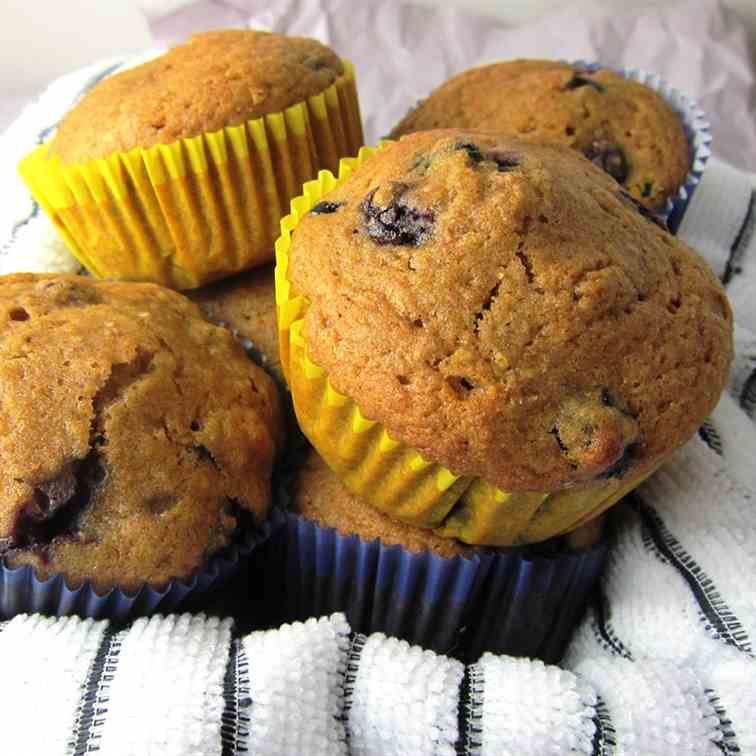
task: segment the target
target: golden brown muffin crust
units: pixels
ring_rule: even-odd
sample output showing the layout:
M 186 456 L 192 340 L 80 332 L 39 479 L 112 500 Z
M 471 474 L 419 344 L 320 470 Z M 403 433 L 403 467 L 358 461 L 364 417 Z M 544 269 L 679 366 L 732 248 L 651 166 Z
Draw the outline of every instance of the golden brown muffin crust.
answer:
M 445 82 L 402 119 L 392 132 L 392 139 L 416 131 L 450 127 L 493 131 L 532 142 L 565 144 L 588 156 L 611 173 L 637 199 L 653 210 L 663 208 L 667 198 L 676 194 L 685 179 L 690 165 L 689 147 L 681 121 L 664 99 L 650 88 L 606 69 L 590 72 L 562 62 L 543 60 L 514 60 L 467 70 Z
M 608 176 L 575 152 L 564 147 L 527 144 L 495 135 L 460 130 L 411 134 L 369 160 L 302 219 L 293 234 L 288 274 L 294 289 L 312 302 L 304 318 L 304 333 L 312 360 L 326 370 L 335 389 L 354 399 L 366 417 L 382 423 L 391 435 L 461 475 L 480 477 L 506 490 L 549 491 L 647 470 L 691 436 L 715 404 L 724 385 L 732 352 L 732 315 L 721 286 L 705 263 L 685 245 L 662 228 Z
M 343 66 L 337 55 L 316 40 L 248 30 L 223 30 L 198 34 L 158 58 L 103 80 L 88 93 L 65 117 L 51 143 L 50 152 L 66 162 L 77 162 L 106 156 L 113 152 L 161 144 L 236 125 L 263 115 L 280 111 L 326 89 L 342 74 Z
M 453 539 L 441 537 L 432 531 L 403 523 L 392 519 L 361 501 L 345 488 L 316 452 L 311 451 L 298 476 L 294 491 L 293 503 L 295 511 L 323 527 L 336 529 L 340 534 L 347 536 L 355 534 L 368 541 L 378 538 L 384 545 L 400 545 L 412 552 L 431 551 L 442 557 L 449 558 L 459 555 L 469 558 L 476 552 L 473 548 Z
M 215 323 L 226 326 L 244 340 L 249 341 L 262 358 L 264 366 L 277 377 L 282 378 L 279 353 L 275 297 L 274 266 L 265 266 L 224 280 L 189 293 L 189 298 L 200 306 L 206 318 Z
M 10 565 L 31 564 L 44 576 L 62 572 L 75 584 L 89 578 L 101 590 L 115 584 L 132 589 L 147 581 L 156 585 L 199 569 L 211 554 L 228 543 L 237 524 L 237 507 L 264 519 L 270 502 L 269 480 L 280 427 L 277 394 L 270 378 L 250 361 L 228 332 L 202 320 L 198 307 L 179 295 L 154 285 L 95 282 L 84 277 L 25 275 L 0 277 L 0 458 L 0 546 Z

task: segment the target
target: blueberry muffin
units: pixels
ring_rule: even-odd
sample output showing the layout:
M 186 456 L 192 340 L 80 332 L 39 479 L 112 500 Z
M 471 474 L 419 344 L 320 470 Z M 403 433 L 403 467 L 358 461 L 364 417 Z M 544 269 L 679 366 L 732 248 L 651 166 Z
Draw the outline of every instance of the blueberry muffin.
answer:
M 680 118 L 661 96 L 648 87 L 606 69 L 591 71 L 557 61 L 539 60 L 514 60 L 471 69 L 452 78 L 437 88 L 396 126 L 391 134 L 393 138 L 419 130 L 455 127 L 493 131 L 536 143 L 560 143 L 576 149 L 618 181 L 636 199 L 652 210 L 664 209 L 667 199 L 676 195 L 691 165 L 688 142 Z
M 211 555 L 229 543 L 242 521 L 263 522 L 269 509 L 271 469 L 281 430 L 276 391 L 270 378 L 250 361 L 230 333 L 203 320 L 198 307 L 176 293 L 150 284 L 99 283 L 82 277 L 21 274 L 0 278 L 0 457 L 0 553 L 8 566 L 32 565 L 40 578 L 62 573 L 72 586 L 89 580 L 100 592 L 115 585 L 131 591 L 146 583 L 157 586 L 200 570 Z
M 413 553 L 429 551 L 447 559 L 459 555 L 469 558 L 477 550 L 453 538 L 442 537 L 431 530 L 410 525 L 390 517 L 367 504 L 349 491 L 315 451 L 311 451 L 299 472 L 294 488 L 293 511 L 325 528 L 333 528 L 344 536 L 356 534 L 366 541 L 379 540 L 385 545 L 399 545 Z M 589 548 L 601 540 L 604 530 L 604 517 L 600 516 L 566 535 L 562 544 L 554 547 L 570 550 Z
M 290 354 L 284 363 L 301 426 L 319 452 L 352 491 L 394 516 L 467 542 L 497 545 L 539 541 L 574 528 L 601 512 L 654 470 L 675 449 L 691 437 L 720 397 L 732 355 L 732 314 L 721 285 L 701 259 L 603 171 L 573 150 L 557 145 L 536 145 L 481 132 L 453 130 L 413 133 L 367 159 L 300 218 L 290 238 L 285 269 L 291 296 L 306 303 L 289 333 Z
M 19 169 L 42 208 L 48 213 L 81 263 L 96 277 L 151 281 L 186 290 L 272 260 L 279 221 L 303 183 L 323 168 L 336 169 L 340 157 L 353 153 L 363 144 L 353 67 L 316 40 L 249 30 L 223 30 L 194 35 L 189 41 L 142 65 L 115 74 L 98 83 L 65 116 L 52 139 L 23 160 Z
M 199 305 L 208 320 L 227 327 L 258 355 L 262 365 L 277 378 L 281 379 L 275 299 L 274 267 L 265 266 L 207 286 L 190 293 L 190 298 Z
M 392 518 L 363 502 L 345 487 L 317 453 L 312 450 L 298 474 L 293 497 L 293 511 L 324 528 L 333 528 L 344 536 L 356 534 L 365 541 L 379 540 L 386 546 L 399 545 L 413 553 L 428 551 L 445 558 L 450 558 L 459 555 L 469 558 L 474 552 L 473 548 L 455 539 L 438 536 L 432 530 L 416 527 Z
M 400 522 L 374 509 L 348 490 L 314 451 L 300 470 L 293 489 L 293 511 L 281 532 L 286 540 L 280 551 L 287 563 L 276 571 L 282 578 L 287 621 L 337 612 L 345 613 L 355 633 L 384 632 L 428 648 L 474 660 L 487 651 L 558 659 L 600 573 L 608 543 L 601 541 L 601 517 L 566 536 L 522 548 L 491 549 L 468 546 L 454 538 L 442 537 L 430 530 Z

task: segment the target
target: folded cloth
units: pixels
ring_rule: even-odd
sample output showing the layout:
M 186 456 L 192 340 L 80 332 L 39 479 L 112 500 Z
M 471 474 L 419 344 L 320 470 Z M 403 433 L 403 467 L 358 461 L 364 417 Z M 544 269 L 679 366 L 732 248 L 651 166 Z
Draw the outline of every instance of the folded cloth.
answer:
M 0 210 L 0 274 L 19 272 L 41 272 L 76 273 L 82 268 L 71 253 L 47 216 L 30 195 L 17 171 L 17 165 L 22 157 L 50 138 L 63 116 L 85 94 L 101 80 L 119 71 L 135 66 L 160 53 L 158 48 L 137 56 L 105 60 L 73 72 L 54 81 L 37 100 L 25 108 L 16 120 L 0 135 L 0 188 L 3 200 Z
M 90 620 L 20 616 L 0 627 L 0 665 L 5 679 L 1 716 L 3 753 L 18 754 L 270 754 L 560 754 L 756 754 L 756 522 L 751 512 L 756 493 L 756 215 L 752 177 L 712 159 L 678 232 L 700 251 L 725 282 L 736 316 L 736 357 L 728 392 L 699 434 L 634 493 L 621 516 L 603 583 L 564 660 L 564 670 L 528 660 L 486 655 L 470 667 L 382 635 L 352 636 L 342 615 L 235 637 L 231 621 L 197 615 L 155 617 L 121 628 Z M 59 270 L 74 267 L 56 252 L 45 258 L 34 235 L 43 222 L 19 187 L 7 187 L 5 197 L 27 207 L 27 216 L 0 223 L 0 270 Z M 13 145 L 5 137 L 0 148 L 3 181 L 22 147 L 21 128 Z M 82 80 L 60 99 L 79 91 Z

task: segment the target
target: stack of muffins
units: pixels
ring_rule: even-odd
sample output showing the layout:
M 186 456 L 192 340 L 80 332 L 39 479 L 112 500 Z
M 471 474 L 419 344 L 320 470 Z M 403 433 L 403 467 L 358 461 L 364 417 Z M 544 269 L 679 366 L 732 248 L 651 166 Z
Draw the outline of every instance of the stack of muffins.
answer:
M 9 277 L 0 281 L 4 320 L 3 408 L 3 491 L 0 540 L 5 567 L 0 577 L 0 611 L 5 617 L 24 610 L 121 618 L 176 608 L 186 597 L 217 588 L 273 529 L 271 480 L 274 460 L 284 455 L 285 416 L 274 380 L 253 363 L 229 330 L 211 324 L 195 303 L 155 284 L 188 290 L 253 267 L 249 291 L 261 294 L 260 323 L 252 322 L 256 343 L 266 353 L 265 330 L 276 340 L 274 294 L 270 264 L 281 215 L 306 181 L 362 146 L 362 133 L 353 68 L 315 40 L 258 32 L 230 30 L 198 35 L 159 58 L 101 81 L 68 113 L 52 139 L 20 162 L 21 175 L 90 275 L 123 283 L 98 283 L 89 278 Z M 212 318 L 224 300 L 215 295 Z
M 438 89 L 393 130 L 399 141 L 364 149 L 352 67 L 315 41 L 236 31 L 201 35 L 157 60 L 105 80 L 73 109 L 52 141 L 22 161 L 21 173 L 91 275 L 132 283 L 96 283 L 90 279 L 19 276 L 0 281 L 7 321 L 0 347 L 9 353 L 1 380 L 18 428 L 6 434 L 5 504 L 0 505 L 6 575 L 25 570 L 23 579 L 7 582 L 2 612 L 35 606 L 26 596 L 43 595 L 47 611 L 121 615 L 174 607 L 219 554 L 236 545 L 230 566 L 276 528 L 265 553 L 267 579 L 280 578 L 280 620 L 342 610 L 357 631 L 381 630 L 440 651 L 472 656 L 488 650 L 557 659 L 598 575 L 606 549 L 599 516 L 652 472 L 695 432 L 720 395 L 731 356 L 732 316 L 720 286 L 705 264 L 666 229 L 662 214 L 683 197 L 692 169 L 690 128 L 657 92 L 619 73 L 544 61 L 516 61 L 466 72 Z M 294 412 L 284 441 L 285 412 L 266 370 L 289 389 Z M 188 299 L 144 281 L 191 290 Z M 280 473 L 270 494 L 274 456 Z M 44 588 L 55 575 L 58 594 Z

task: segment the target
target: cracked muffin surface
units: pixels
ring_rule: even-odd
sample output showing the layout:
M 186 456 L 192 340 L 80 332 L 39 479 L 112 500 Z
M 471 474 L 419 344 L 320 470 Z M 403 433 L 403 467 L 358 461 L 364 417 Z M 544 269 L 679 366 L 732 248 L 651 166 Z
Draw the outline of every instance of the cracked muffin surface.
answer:
M 391 144 L 366 162 L 300 220 L 292 236 L 288 273 L 294 291 L 310 300 L 302 328 L 311 359 L 325 371 L 336 390 L 354 399 L 365 417 L 380 422 L 391 435 L 459 475 L 478 477 L 508 491 L 554 491 L 575 486 L 599 486 L 608 478 L 643 475 L 695 432 L 722 392 L 732 351 L 732 315 L 720 284 L 700 257 L 669 233 L 610 177 L 568 147 L 529 144 L 481 132 L 451 130 L 415 133 Z
M 71 585 L 90 579 L 100 591 L 115 585 L 128 589 L 190 575 L 231 540 L 246 512 L 258 523 L 265 518 L 270 502 L 270 473 L 281 429 L 276 391 L 270 378 L 250 361 L 230 333 L 205 321 L 196 305 L 176 293 L 151 284 L 106 283 L 79 277 L 20 274 L 0 278 L 0 458 L 0 553 L 11 567 L 30 563 L 41 577 L 63 572 Z
M 106 156 L 113 152 L 166 143 L 231 126 L 286 108 L 326 89 L 344 72 L 341 60 L 333 51 L 316 40 L 302 37 L 291 37 L 262 31 L 225 29 L 197 34 L 155 59 L 107 78 L 96 85 L 63 119 L 51 143 L 50 152 L 65 162 L 78 162 Z
M 614 178 L 649 209 L 663 209 L 668 198 L 675 195 L 684 181 L 690 165 L 688 142 L 680 118 L 666 101 L 649 87 L 607 69 L 592 71 L 558 61 L 521 59 L 492 64 L 464 71 L 441 85 L 404 117 L 391 133 L 392 139 L 416 131 L 451 127 L 487 130 L 538 143 L 561 143 L 576 149 Z

